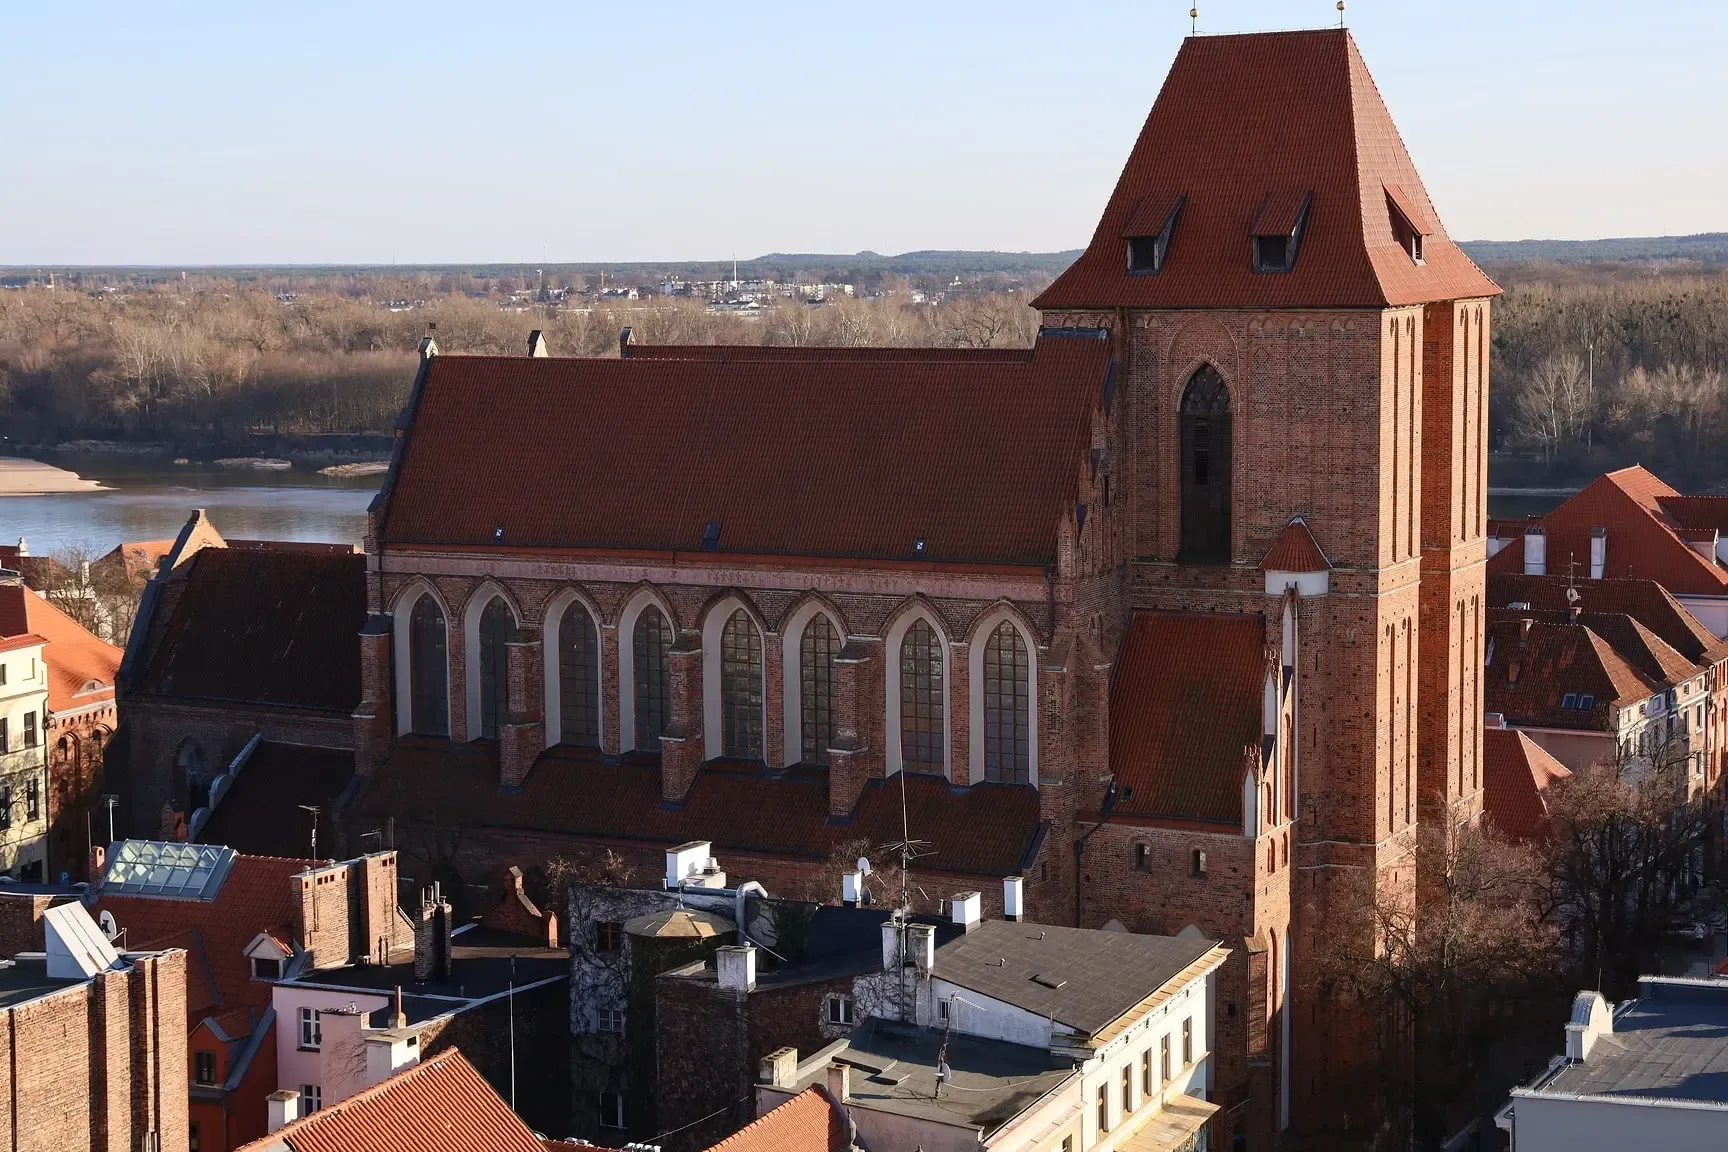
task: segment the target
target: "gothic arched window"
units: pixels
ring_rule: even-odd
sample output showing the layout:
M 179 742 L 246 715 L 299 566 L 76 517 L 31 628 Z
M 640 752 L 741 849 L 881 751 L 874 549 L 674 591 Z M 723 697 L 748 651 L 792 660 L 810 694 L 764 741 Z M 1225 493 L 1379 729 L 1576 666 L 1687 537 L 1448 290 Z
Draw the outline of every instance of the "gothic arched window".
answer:
M 721 634 L 721 711 L 723 756 L 760 760 L 763 756 L 763 652 L 761 636 L 747 612 L 739 607 L 728 619 Z
M 828 746 L 832 743 L 835 706 L 835 659 L 840 646 L 837 632 L 827 616 L 819 613 L 810 619 L 800 639 L 800 708 L 801 760 L 807 764 L 828 766 Z
M 176 774 L 185 791 L 187 798 L 186 813 L 189 815 L 208 804 L 211 777 L 207 767 L 204 749 L 196 740 L 188 739 L 182 743 L 176 758 Z
M 410 619 L 409 651 L 410 673 L 410 714 L 413 732 L 442 737 L 449 734 L 446 639 L 446 620 L 437 602 L 430 594 L 424 594 L 415 602 Z
M 633 676 L 635 747 L 644 752 L 659 752 L 661 735 L 666 731 L 669 720 L 668 702 L 670 693 L 668 656 L 673 640 L 670 624 L 658 607 L 649 605 L 637 616 L 632 634 L 632 668 Z
M 598 645 L 593 619 L 581 603 L 572 603 L 566 609 L 559 624 L 558 651 L 560 741 L 566 744 L 594 747 L 599 746 L 599 678 Z
M 484 607 L 479 623 L 479 677 L 481 720 L 481 737 L 495 740 L 499 734 L 499 727 L 508 714 L 507 695 L 508 678 L 507 663 L 507 643 L 514 638 L 514 618 L 509 607 L 501 597 L 495 597 Z
M 907 631 L 901 643 L 900 662 L 902 766 L 907 769 L 944 773 L 946 769 L 945 738 L 944 655 L 940 640 L 927 620 L 918 619 Z
M 990 633 L 984 653 L 984 742 L 986 780 L 1027 784 L 1030 780 L 1030 663 L 1028 649 L 1018 629 L 1006 619 Z
M 1220 374 L 1208 364 L 1195 371 L 1183 393 L 1180 406 L 1180 563 L 1224 564 L 1230 561 L 1231 533 L 1232 424 L 1229 392 Z

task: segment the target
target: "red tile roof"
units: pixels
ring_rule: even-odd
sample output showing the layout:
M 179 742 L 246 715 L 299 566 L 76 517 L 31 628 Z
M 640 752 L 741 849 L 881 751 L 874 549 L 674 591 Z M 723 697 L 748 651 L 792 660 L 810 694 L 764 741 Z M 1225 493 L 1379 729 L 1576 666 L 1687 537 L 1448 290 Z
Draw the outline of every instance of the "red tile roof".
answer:
M 1587 613 L 1624 613 L 1651 631 L 1692 663 L 1713 663 L 1728 656 L 1728 641 L 1719 640 L 1663 587 L 1654 580 L 1610 577 L 1597 580 L 1569 580 L 1565 575 L 1527 576 L 1520 573 L 1491 572 L 1487 579 L 1488 606 L 1503 607 L 1522 602 L 1539 611 L 1565 612 L 1568 608 L 1567 588 L 1576 589 L 1578 609 Z
M 351 713 L 360 701 L 359 633 L 366 619 L 363 555 L 207 547 L 178 568 L 172 582 L 180 588 L 178 599 L 163 602 L 171 611 L 165 625 L 153 627 L 154 646 L 133 689 L 137 692 L 203 700 L 231 701 Z
M 1644 677 L 1602 637 L 1583 625 L 1522 619 L 1522 614 L 1496 609 L 1490 615 L 1484 692 L 1486 711 L 1501 713 L 1509 724 L 1595 731 L 1611 731 L 1611 708 L 1643 700 L 1655 692 L 1658 686 Z M 1566 694 L 1594 696 L 1592 709 L 1562 708 Z
M 846 1117 L 822 1089 L 813 1086 L 788 1099 L 736 1133 L 709 1148 L 706 1152 L 846 1152 L 851 1147 L 850 1126 Z
M 49 708 L 60 714 L 113 699 L 114 685 L 122 652 L 95 636 L 47 600 L 19 584 L 0 584 L 0 637 L 23 633 L 35 634 L 48 642 L 43 654 L 49 671 Z
M 719 552 L 1040 565 L 1055 559 L 1059 524 L 1072 507 L 1097 405 L 1112 362 L 1108 340 L 1047 333 L 1030 356 L 881 358 L 622 360 L 436 356 L 428 364 L 397 472 L 385 487 L 381 538 L 392 543 L 574 547 L 695 552 L 709 522 L 719 522 Z M 534 470 L 535 484 L 519 483 L 520 467 Z M 513 461 L 513 467 L 476 466 L 475 461 Z
M 1110 708 L 1110 765 L 1118 787 L 1116 814 L 1241 824 L 1243 771 L 1258 757 L 1262 734 L 1261 716 L 1265 677 L 1264 621 L 1261 616 L 1214 613 L 1143 612 L 1134 617 L 1112 686 Z
M 209 996 L 188 993 L 189 1026 L 214 1010 L 225 1012 L 248 1007 L 261 1011 L 271 1005 L 271 984 L 251 980 L 251 966 L 243 951 L 260 932 L 275 932 L 289 939 L 299 895 L 290 878 L 317 864 L 309 860 L 239 855 L 213 900 L 107 894 L 98 886 L 92 915 L 111 911 L 129 949 L 185 947 L 193 954 L 188 966 L 189 982 L 207 984 Z
M 1262 570 L 1294 573 L 1328 571 L 1331 566 L 1315 541 L 1304 520 L 1298 516 L 1285 528 L 1261 562 Z
M 718 344 L 714 345 L 659 345 L 630 343 L 623 352 L 629 360 L 693 360 L 715 362 L 727 361 L 858 362 L 900 362 L 1031 363 L 1033 348 L 855 347 Z
M 825 773 L 801 768 L 775 776 L 756 766 L 718 760 L 704 765 L 683 805 L 663 805 L 657 758 L 631 755 L 611 762 L 593 750 L 556 747 L 541 754 L 519 792 L 499 791 L 496 747 L 484 742 L 461 745 L 425 737 L 404 737 L 356 805 L 362 817 L 454 827 L 487 827 L 664 845 L 706 838 L 718 850 L 821 859 L 841 843 L 862 838 L 883 844 L 901 839 L 901 787 L 904 783 L 907 820 L 913 836 L 931 842 L 932 853 L 919 860 L 920 869 L 957 874 L 1012 875 L 1024 866 L 1041 833 L 1038 794 L 1031 786 L 987 783 L 957 788 L 939 777 L 915 773 L 867 784 L 849 819 L 830 822 Z
M 300 806 L 318 806 L 319 840 L 327 845 L 337 843 L 334 813 L 339 799 L 355 773 L 353 752 L 261 741 L 196 836 L 198 842 L 225 845 L 248 855 L 287 856 L 309 849 L 312 818 Z
M 1728 570 L 1699 554 L 1679 534 L 1682 525 L 1663 509 L 1678 494 L 1648 470 L 1635 466 L 1604 474 L 1540 520 L 1546 539 L 1546 568 L 1549 573 L 1567 575 L 1569 561 L 1581 580 L 1589 576 L 1591 535 L 1594 529 L 1606 529 L 1605 576 L 1651 578 L 1676 595 L 1728 595 Z M 1488 561 L 1489 573 L 1522 573 L 1523 545 L 1513 542 Z
M 1509 838 L 1520 841 L 1531 841 L 1546 837 L 1548 813 L 1545 792 L 1555 780 L 1570 777 L 1572 772 L 1523 733 L 1514 730 L 1489 728 L 1484 731 L 1484 805 L 1487 818 Z
M 296 1121 L 245 1147 L 239 1152 L 263 1152 L 285 1146 L 293 1152 L 544 1152 L 546 1145 L 523 1123 L 458 1049 L 448 1049 L 392 1076 L 375 1086 Z
M 1265 34 L 1193 37 L 1184 41 L 1134 147 L 1087 250 L 1034 304 L 1045 309 L 1104 307 L 1376 307 L 1495 295 L 1500 291 L 1448 238 L 1351 35 L 1339 29 Z M 1186 194 L 1163 270 L 1153 276 L 1128 274 L 1122 227 L 1147 195 Z M 1265 211 L 1261 229 L 1284 230 L 1309 192 L 1312 196 L 1293 272 L 1281 274 L 1254 273 L 1250 230 Z M 1424 244 L 1425 264 L 1416 264 L 1394 235 L 1387 186 L 1393 186 L 1430 233 Z
M 1679 496 L 1657 496 L 1657 503 L 1670 518 L 1684 529 L 1701 532 L 1728 533 L 1728 496 L 1711 495 Z

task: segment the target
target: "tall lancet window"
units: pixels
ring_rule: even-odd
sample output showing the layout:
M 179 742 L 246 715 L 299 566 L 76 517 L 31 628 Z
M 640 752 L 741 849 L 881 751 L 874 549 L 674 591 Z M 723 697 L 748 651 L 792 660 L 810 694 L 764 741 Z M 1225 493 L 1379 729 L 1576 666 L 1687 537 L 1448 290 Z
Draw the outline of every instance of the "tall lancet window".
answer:
M 669 724 L 669 655 L 673 642 L 672 630 L 666 617 L 657 606 L 649 605 L 637 616 L 632 635 L 632 662 L 634 702 L 634 745 L 638 750 L 657 753 L 660 748 L 660 738 Z
M 410 615 L 409 650 L 410 676 L 410 716 L 413 732 L 425 735 L 445 737 L 449 734 L 446 620 L 436 600 L 430 594 L 422 594 L 416 602 Z
M 507 664 L 507 644 L 515 637 L 514 619 L 510 609 L 503 599 L 494 597 L 484 608 L 479 623 L 479 645 L 481 737 L 495 740 L 508 713 L 507 698 L 508 677 Z
M 807 624 L 800 640 L 800 706 L 801 759 L 805 764 L 828 766 L 828 748 L 832 741 L 835 706 L 835 659 L 840 647 L 836 630 L 826 615 L 818 613 Z
M 1199 564 L 1225 564 L 1230 561 L 1231 535 L 1232 424 L 1229 391 L 1218 371 L 1206 364 L 1194 373 L 1183 392 L 1180 407 L 1180 562 Z
M 725 756 L 760 760 L 763 756 L 763 649 L 761 636 L 747 612 L 741 608 L 733 612 L 723 628 L 721 640 L 721 688 L 723 751 Z
M 986 780 L 1024 784 L 1030 782 L 1030 661 L 1027 647 L 1018 629 L 1010 621 L 1003 621 L 989 636 L 984 655 L 984 744 Z
M 599 746 L 599 670 L 597 637 L 592 617 L 583 605 L 574 602 L 566 608 L 559 625 L 558 658 L 559 682 L 560 739 L 562 743 L 590 747 Z
M 902 765 L 908 770 L 942 774 L 946 772 L 945 739 L 944 653 L 940 640 L 927 620 L 919 619 L 907 631 L 901 643 L 900 661 Z

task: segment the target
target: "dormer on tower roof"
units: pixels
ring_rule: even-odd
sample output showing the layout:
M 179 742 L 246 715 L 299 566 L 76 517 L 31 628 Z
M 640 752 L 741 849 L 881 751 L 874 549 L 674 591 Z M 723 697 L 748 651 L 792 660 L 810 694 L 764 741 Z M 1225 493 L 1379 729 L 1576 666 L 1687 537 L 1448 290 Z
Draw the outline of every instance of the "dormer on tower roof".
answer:
M 1385 307 L 1498 295 L 1499 289 L 1448 237 L 1351 35 L 1343 29 L 1189 38 L 1183 43 L 1085 252 L 1034 304 L 1043 309 L 1211 307 Z M 1137 267 L 1137 255 L 1157 258 L 1157 268 Z

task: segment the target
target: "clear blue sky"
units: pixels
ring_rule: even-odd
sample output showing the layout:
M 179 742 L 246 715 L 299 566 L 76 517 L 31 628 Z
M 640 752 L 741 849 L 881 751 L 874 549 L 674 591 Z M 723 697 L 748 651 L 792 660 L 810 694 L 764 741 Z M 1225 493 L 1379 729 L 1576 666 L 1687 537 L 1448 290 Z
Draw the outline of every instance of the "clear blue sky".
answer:
M 153 4 L 15 0 L 0 6 L 0 265 L 91 263 L 431 262 L 719 259 L 774 251 L 891 252 L 922 248 L 1052 250 L 1083 245 L 1187 27 L 1189 1 L 853 0 L 849 3 L 571 0 L 536 5 L 223 0 Z M 1450 231 L 1456 238 L 1588 237 L 1728 231 L 1728 4 L 1721 0 L 1352 0 L 1347 17 Z M 1333 24 L 1333 0 L 1200 0 L 1202 33 Z

